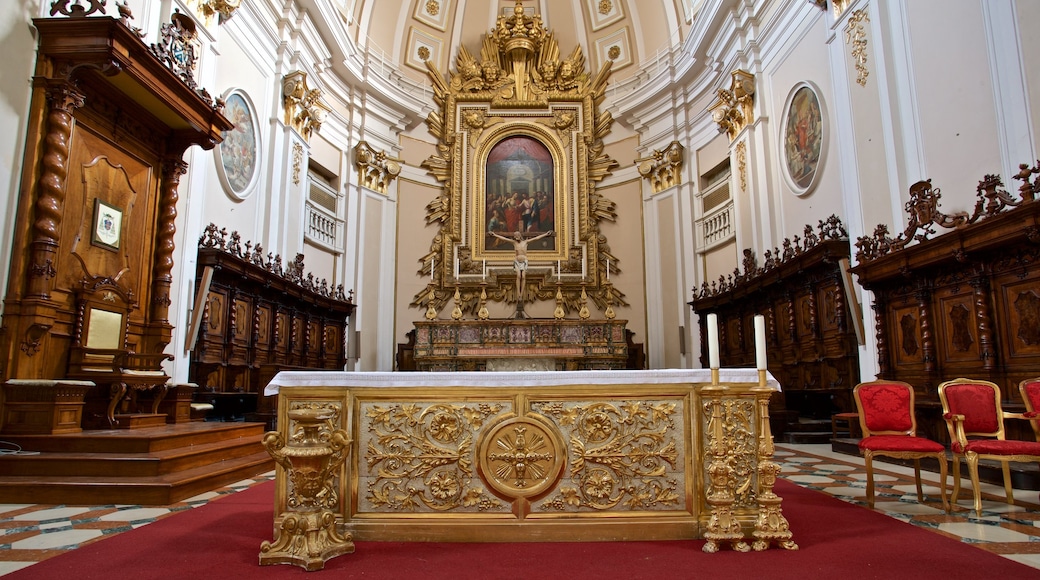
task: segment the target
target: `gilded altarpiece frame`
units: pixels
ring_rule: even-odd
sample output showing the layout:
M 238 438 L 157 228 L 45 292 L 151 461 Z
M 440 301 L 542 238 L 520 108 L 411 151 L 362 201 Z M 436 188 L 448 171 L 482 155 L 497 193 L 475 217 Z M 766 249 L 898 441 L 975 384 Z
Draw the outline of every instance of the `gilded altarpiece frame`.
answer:
M 511 303 L 555 300 L 558 289 L 568 312 L 579 311 L 583 293 L 601 308 L 625 304 L 623 294 L 610 284 L 607 268 L 619 273 L 618 261 L 598 227 L 601 220 L 616 220 L 616 205 L 596 192 L 596 185 L 619 164 L 604 153 L 602 140 L 614 122 L 609 112 L 599 110 L 612 63 L 608 61 L 595 76 L 588 73 L 580 46 L 574 48 L 569 57 L 562 57 L 554 35 L 543 27 L 539 15 L 526 16 L 519 1 L 513 15 L 500 17 L 495 28 L 485 35 L 478 58 L 462 46 L 447 80 L 431 61 L 426 61 L 438 108 L 427 117 L 428 130 L 438 139 L 438 153 L 422 163 L 442 184 L 441 194 L 427 206 L 427 223 L 440 225 L 428 252 L 422 257 L 418 275 L 429 278 L 429 285 L 413 297 L 412 307 L 440 310 L 455 299 L 463 312 L 477 313 L 483 291 L 488 301 Z M 490 223 L 488 196 L 503 193 L 488 172 L 496 147 L 517 138 L 529 138 L 545 148 L 552 160 L 551 181 L 538 183 L 547 176 L 535 176 L 527 192 L 552 191 L 552 225 L 518 222 L 524 238 L 531 241 L 523 290 L 518 293 L 513 260 L 515 247 L 488 234 L 490 228 L 509 238 L 517 230 Z M 554 235 L 533 241 L 534 236 L 551 230 Z M 524 194 L 524 187 L 504 193 Z

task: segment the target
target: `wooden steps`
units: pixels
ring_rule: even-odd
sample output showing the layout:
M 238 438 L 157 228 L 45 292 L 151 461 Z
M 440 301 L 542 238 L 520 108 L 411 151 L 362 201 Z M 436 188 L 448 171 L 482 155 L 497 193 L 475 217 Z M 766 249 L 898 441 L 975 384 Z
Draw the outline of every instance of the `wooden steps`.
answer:
M 275 464 L 260 442 L 266 427 L 261 423 L 223 422 L 193 422 L 130 430 L 101 430 L 62 435 L 3 435 L 0 440 L 21 447 L 22 453 L 0 455 L 0 503 L 33 503 L 79 505 L 127 504 L 142 505 L 167 505 L 272 470 Z

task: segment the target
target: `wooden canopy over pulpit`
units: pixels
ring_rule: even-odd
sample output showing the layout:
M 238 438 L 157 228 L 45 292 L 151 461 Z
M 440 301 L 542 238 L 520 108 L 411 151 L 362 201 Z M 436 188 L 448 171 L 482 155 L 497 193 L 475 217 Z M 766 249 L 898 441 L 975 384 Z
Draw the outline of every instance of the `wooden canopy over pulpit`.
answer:
M 7 379 L 60 379 L 72 375 L 98 378 L 98 393 L 109 406 L 111 385 L 127 383 L 136 372 L 161 373 L 160 361 L 173 333 L 170 315 L 179 181 L 188 168 L 182 156 L 192 144 L 209 150 L 222 140 L 222 133 L 234 127 L 222 114 L 222 105 L 195 83 L 195 57 L 190 45 L 196 30 L 190 18 L 178 13 L 162 29 L 155 44 L 147 45 L 129 20 L 96 15 L 98 8 L 56 3 L 51 13 L 63 13 L 65 17 L 34 19 L 39 41 L 21 180 L 0 343 L 0 378 Z M 105 296 L 113 296 L 120 308 L 106 307 Z M 147 382 L 165 382 L 165 373 L 147 378 Z M 92 371 L 104 367 L 103 378 Z M 104 352 L 105 361 L 94 360 Z

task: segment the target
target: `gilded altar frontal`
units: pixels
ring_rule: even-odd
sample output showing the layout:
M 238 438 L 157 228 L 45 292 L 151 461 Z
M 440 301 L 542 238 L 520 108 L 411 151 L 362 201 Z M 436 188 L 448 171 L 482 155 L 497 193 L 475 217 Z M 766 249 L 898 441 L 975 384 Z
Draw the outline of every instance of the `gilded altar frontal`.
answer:
M 619 262 L 599 229 L 600 220 L 616 220 L 615 205 L 596 193 L 596 185 L 619 164 L 603 153 L 603 137 L 610 132 L 613 120 L 609 112 L 599 110 L 611 67 L 610 60 L 595 74 L 588 70 L 580 45 L 563 55 L 553 33 L 544 27 L 539 14 L 528 16 L 519 2 L 511 15 L 501 15 L 476 52 L 462 45 L 455 61 L 456 72 L 445 75 L 426 59 L 437 108 L 427 118 L 428 129 L 438 140 L 438 153 L 422 164 L 442 185 L 441 193 L 427 208 L 427 222 L 440 225 L 418 272 L 430 278 L 429 286 L 414 297 L 412 306 L 440 310 L 453 298 L 463 313 L 475 313 L 485 301 L 517 303 L 558 299 L 570 311 L 578 311 L 586 298 L 602 307 L 624 303 L 623 295 L 609 283 L 608 270 Z M 530 240 L 527 256 L 531 264 L 522 275 L 513 268 L 514 248 L 508 238 Z

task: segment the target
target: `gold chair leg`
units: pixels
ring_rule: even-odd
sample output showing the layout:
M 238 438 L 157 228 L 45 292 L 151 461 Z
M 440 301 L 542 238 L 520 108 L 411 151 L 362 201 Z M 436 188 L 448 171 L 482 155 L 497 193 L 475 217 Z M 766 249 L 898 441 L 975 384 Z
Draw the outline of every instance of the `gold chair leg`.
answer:
M 940 473 L 940 490 L 943 508 L 945 512 L 949 513 L 951 510 L 950 504 L 947 500 L 946 488 L 947 478 L 947 462 L 945 452 L 942 452 L 937 455 L 937 459 L 939 463 Z
M 869 508 L 874 508 L 875 493 L 873 472 L 872 469 L 872 452 L 868 450 L 864 452 L 865 467 L 867 475 L 867 487 L 866 491 Z
M 970 473 L 974 499 L 974 507 L 977 515 L 981 516 L 981 492 L 978 471 L 978 461 L 979 459 L 977 454 L 969 452 L 966 456 L 966 460 L 968 464 Z
M 952 475 L 954 483 L 951 500 L 951 504 L 955 505 L 959 500 L 961 484 L 960 456 L 955 454 L 953 457 L 953 466 Z
M 915 457 L 914 461 L 915 479 L 918 500 L 919 504 L 924 502 L 923 488 L 922 484 L 921 475 L 920 459 Z
M 1014 504 L 1013 491 L 1011 481 L 1009 461 L 1001 461 L 1004 486 L 1008 504 Z

